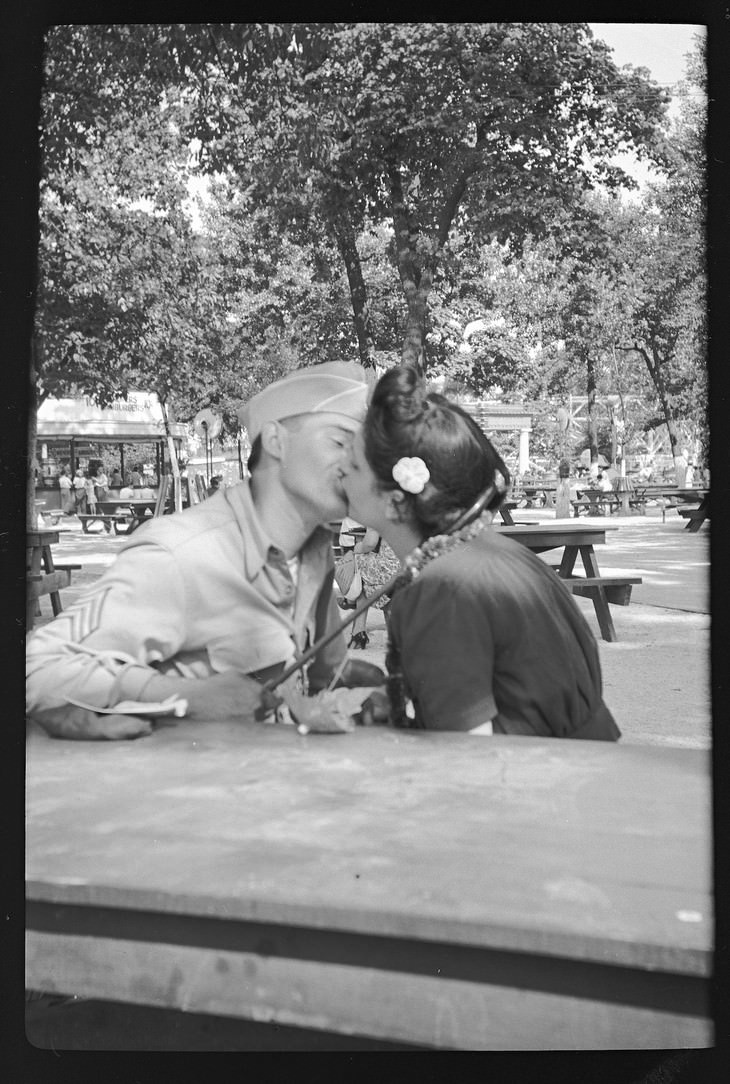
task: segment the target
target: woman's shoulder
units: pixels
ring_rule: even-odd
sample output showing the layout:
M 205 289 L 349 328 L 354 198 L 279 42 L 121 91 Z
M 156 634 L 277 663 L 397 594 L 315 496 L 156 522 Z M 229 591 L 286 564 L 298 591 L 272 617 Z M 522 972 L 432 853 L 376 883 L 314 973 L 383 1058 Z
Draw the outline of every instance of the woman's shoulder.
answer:
M 512 576 L 524 577 L 530 574 L 527 566 L 533 568 L 539 559 L 525 546 L 511 538 L 502 535 L 495 529 L 488 527 L 475 537 L 443 554 L 440 558 L 425 565 L 417 578 L 429 583 L 437 580 L 455 585 L 467 581 L 473 584 L 477 579 L 488 580 L 492 583 L 507 583 Z

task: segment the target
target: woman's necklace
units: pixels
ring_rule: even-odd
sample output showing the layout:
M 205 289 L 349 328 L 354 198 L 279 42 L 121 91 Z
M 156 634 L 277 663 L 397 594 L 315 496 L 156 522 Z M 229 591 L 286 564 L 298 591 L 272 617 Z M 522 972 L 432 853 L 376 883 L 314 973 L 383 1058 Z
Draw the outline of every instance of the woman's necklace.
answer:
M 431 536 L 408 554 L 403 563 L 403 568 L 394 585 L 393 594 L 407 586 L 415 580 L 425 566 L 434 560 L 461 547 L 482 533 L 492 523 L 493 513 L 485 512 L 478 518 L 452 534 Z M 386 657 L 387 689 L 390 702 L 392 723 L 396 727 L 415 728 L 419 726 L 402 670 L 400 653 L 388 631 Z
M 452 534 L 444 534 L 434 535 L 425 540 L 421 545 L 417 547 L 404 559 L 403 568 L 395 585 L 394 590 L 405 586 L 415 580 L 422 569 L 430 562 L 458 548 L 480 534 L 492 523 L 493 513 L 485 512 L 478 518 Z

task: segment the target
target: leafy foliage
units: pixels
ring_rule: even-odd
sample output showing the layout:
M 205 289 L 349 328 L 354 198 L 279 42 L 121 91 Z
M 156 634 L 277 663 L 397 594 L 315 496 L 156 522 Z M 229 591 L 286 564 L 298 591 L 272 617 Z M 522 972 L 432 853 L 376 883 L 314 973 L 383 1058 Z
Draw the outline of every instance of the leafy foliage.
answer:
M 412 361 L 468 391 L 546 402 L 585 390 L 589 363 L 595 388 L 647 386 L 633 342 L 659 349 L 668 409 L 702 419 L 704 391 L 702 109 L 690 95 L 671 144 L 662 135 L 666 96 L 641 69 L 618 69 L 585 24 L 436 23 L 338 23 L 57 26 L 49 32 L 42 125 L 41 243 L 35 354 L 40 397 L 77 390 L 105 402 L 136 386 L 155 392 L 184 420 L 206 405 L 222 412 L 229 433 L 237 428 L 235 404 L 293 366 L 357 354 L 366 365 Z M 665 165 L 668 181 L 639 212 L 589 193 L 599 184 L 606 194 L 631 183 L 612 163 L 615 152 L 630 149 Z M 190 178 L 204 178 L 208 193 L 196 227 L 190 216 Z

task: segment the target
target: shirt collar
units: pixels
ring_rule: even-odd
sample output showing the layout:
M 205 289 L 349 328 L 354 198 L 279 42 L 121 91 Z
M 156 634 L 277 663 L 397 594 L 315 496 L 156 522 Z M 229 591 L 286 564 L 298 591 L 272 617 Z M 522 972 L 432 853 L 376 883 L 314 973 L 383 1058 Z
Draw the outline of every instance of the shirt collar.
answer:
M 255 508 L 249 483 L 244 481 L 225 489 L 224 494 L 233 511 L 244 540 L 244 563 L 247 579 L 252 582 L 267 562 L 272 551 L 280 552 L 265 531 Z M 308 557 L 320 552 L 323 546 L 328 547 L 331 542 L 331 533 L 325 526 L 317 527 L 300 551 L 304 563 Z

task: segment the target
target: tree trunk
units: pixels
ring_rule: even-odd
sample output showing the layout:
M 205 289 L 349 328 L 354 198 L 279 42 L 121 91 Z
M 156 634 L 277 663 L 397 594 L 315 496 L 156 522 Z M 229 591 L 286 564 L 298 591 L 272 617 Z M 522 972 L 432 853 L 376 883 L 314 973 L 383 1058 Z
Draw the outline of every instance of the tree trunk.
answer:
M 39 399 L 37 383 L 37 365 L 35 336 L 31 342 L 31 351 L 29 379 L 29 406 L 26 473 L 26 520 L 27 530 L 37 530 L 37 515 L 35 505 L 34 465 L 37 452 L 37 417 L 39 405 Z
M 428 309 L 428 295 L 430 291 L 430 276 L 428 276 L 428 286 L 424 289 L 423 274 L 417 287 L 413 281 L 406 281 L 402 278 L 408 309 L 406 325 L 401 355 L 401 365 L 414 365 L 423 376 L 426 368 L 426 325 Z
M 584 358 L 586 366 L 588 432 L 590 447 L 590 454 L 591 464 L 597 464 L 598 460 L 597 433 L 597 393 L 595 364 L 588 351 L 584 351 Z
M 677 457 L 681 454 L 680 435 L 674 413 L 670 403 L 664 378 L 663 366 L 671 359 L 661 357 L 654 342 L 651 343 L 651 355 L 641 346 L 636 341 L 632 347 L 618 347 L 618 349 L 627 352 L 636 352 L 643 358 L 660 402 L 661 408 L 670 438 L 670 449 L 675 465 L 675 471 L 677 464 Z
M 360 363 L 365 368 L 375 368 L 374 345 L 370 330 L 370 312 L 366 286 L 362 272 L 362 267 L 356 245 L 355 233 L 350 216 L 345 213 L 338 216 L 334 223 L 334 230 L 338 247 L 345 265 L 350 292 L 355 328 L 357 336 Z
M 429 296 L 433 278 L 432 267 L 427 265 L 420 267 L 416 246 L 419 235 L 417 228 L 412 224 L 405 202 L 399 169 L 394 164 L 389 173 L 397 266 L 407 306 L 407 314 L 401 358 L 401 365 L 414 365 L 422 376 L 426 371 L 426 325 Z
M 175 512 L 182 512 L 182 484 L 176 450 L 173 437 L 170 430 L 168 414 L 166 404 L 162 397 L 158 395 L 158 399 L 160 404 L 165 434 L 173 479 L 173 495 Z M 188 487 L 190 487 L 190 479 L 188 479 Z M 160 486 L 163 482 L 160 478 Z

